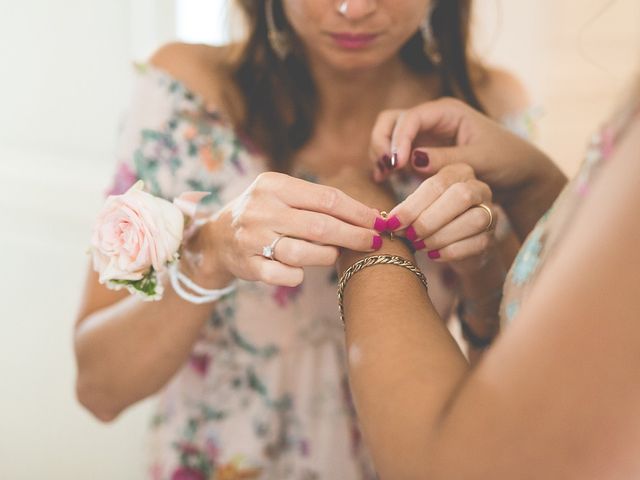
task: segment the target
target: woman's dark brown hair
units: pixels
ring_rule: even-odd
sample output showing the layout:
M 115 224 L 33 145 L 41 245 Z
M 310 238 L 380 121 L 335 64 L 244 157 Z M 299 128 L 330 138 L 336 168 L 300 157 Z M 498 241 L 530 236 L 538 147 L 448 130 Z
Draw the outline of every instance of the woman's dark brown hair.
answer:
M 283 60 L 278 58 L 269 45 L 267 23 L 265 13 L 265 0 L 237 0 L 246 17 L 249 35 L 240 56 L 233 69 L 233 77 L 245 100 L 244 117 L 240 127 L 271 158 L 273 170 L 288 171 L 291 156 L 309 140 L 313 132 L 317 102 L 316 91 L 312 78 L 303 56 L 294 51 Z M 471 0 L 436 0 L 432 15 L 433 34 L 442 60 L 437 67 L 424 53 L 422 35 L 418 32 L 401 48 L 400 55 L 410 68 L 419 73 L 437 73 L 441 80 L 441 95 L 458 97 L 477 109 L 483 110 L 472 85 L 468 58 Z M 283 12 L 281 0 L 275 0 L 273 13 L 279 30 L 291 31 Z

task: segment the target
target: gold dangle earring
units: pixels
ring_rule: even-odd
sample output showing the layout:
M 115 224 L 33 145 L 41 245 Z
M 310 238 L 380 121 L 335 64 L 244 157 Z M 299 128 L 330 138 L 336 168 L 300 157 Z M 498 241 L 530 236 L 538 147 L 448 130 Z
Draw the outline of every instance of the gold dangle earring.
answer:
M 267 23 L 267 32 L 269 44 L 276 55 L 281 61 L 284 61 L 291 51 L 291 35 L 287 32 L 283 30 L 278 30 L 275 20 L 274 11 L 274 0 L 266 0 L 265 5 L 265 11 Z
M 433 65 L 438 66 L 442 63 L 442 59 L 435 36 L 433 32 L 432 23 L 432 18 L 433 8 L 432 6 L 419 28 L 423 42 L 423 52 Z

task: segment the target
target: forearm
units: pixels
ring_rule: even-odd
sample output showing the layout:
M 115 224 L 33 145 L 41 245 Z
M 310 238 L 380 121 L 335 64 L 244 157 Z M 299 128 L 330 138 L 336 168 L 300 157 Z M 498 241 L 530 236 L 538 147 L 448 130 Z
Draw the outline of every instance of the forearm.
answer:
M 424 461 L 429 442 L 429 433 L 434 430 L 449 398 L 469 370 L 469 366 L 430 301 L 422 284 L 415 275 L 405 268 L 389 265 L 379 265 L 366 268 L 352 277 L 345 290 L 345 317 L 350 379 L 352 390 L 367 442 L 371 449 L 381 479 L 425 478 Z M 398 241 L 386 241 L 380 253 L 392 253 L 413 261 L 412 254 Z M 341 272 L 361 257 L 357 254 L 349 253 L 339 260 L 339 268 Z M 380 394 L 386 397 L 384 401 L 380 401 Z
M 74 341 L 78 368 L 77 389 L 79 401 L 103 421 L 112 419 L 128 406 L 154 393 L 164 386 L 167 382 L 186 361 L 203 326 L 212 313 L 213 304 L 195 305 L 182 300 L 173 290 L 165 277 L 165 291 L 162 301 L 144 302 L 132 295 L 114 304 L 90 314 L 76 329 Z
M 506 192 L 497 192 L 499 202 L 506 212 L 514 231 L 521 242 L 525 239 L 541 218 L 553 204 L 567 183 L 567 177 L 549 158 L 540 153 L 541 159 L 535 159 L 536 167 L 525 183 Z
M 499 313 L 503 288 L 507 272 L 518 252 L 520 244 L 507 219 L 504 210 L 494 205 L 494 218 L 497 218 L 494 231 L 490 233 L 491 243 L 480 255 L 451 264 L 457 276 L 458 297 L 456 311 L 462 329 L 462 333 L 468 347 L 468 359 L 472 364 L 477 361 L 499 332 Z
M 486 262 L 481 269 L 471 271 L 459 276 L 459 295 L 456 313 L 467 347 L 467 358 L 472 365 L 477 363 L 486 349 L 498 335 L 500 328 L 499 312 L 506 272 L 503 253 L 498 246 L 488 251 Z

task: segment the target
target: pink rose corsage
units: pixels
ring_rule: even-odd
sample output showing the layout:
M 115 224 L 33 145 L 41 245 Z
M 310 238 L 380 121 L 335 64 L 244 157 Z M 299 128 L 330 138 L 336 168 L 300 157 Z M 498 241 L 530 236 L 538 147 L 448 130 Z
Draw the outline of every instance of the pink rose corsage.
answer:
M 116 291 L 124 288 L 140 296 L 145 300 L 158 300 L 162 298 L 163 287 L 157 275 L 167 270 L 170 265 L 178 260 L 182 243 L 191 231 L 196 215 L 197 204 L 210 193 L 204 192 L 187 192 L 174 199 L 173 203 L 143 191 L 143 181 L 139 181 L 123 194 L 109 196 L 98 216 L 93 231 L 90 250 L 92 257 L 94 270 L 99 273 L 99 282 Z

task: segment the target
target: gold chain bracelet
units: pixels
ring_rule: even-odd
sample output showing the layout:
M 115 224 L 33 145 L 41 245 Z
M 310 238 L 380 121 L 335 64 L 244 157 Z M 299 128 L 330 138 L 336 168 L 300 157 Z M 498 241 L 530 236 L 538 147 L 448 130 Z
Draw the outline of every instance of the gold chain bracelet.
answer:
M 344 328 L 344 291 L 348 282 L 353 275 L 366 268 L 376 265 L 396 265 L 408 269 L 417 276 L 426 289 L 428 289 L 427 279 L 421 270 L 411 262 L 397 255 L 384 254 L 365 257 L 352 265 L 345 271 L 339 281 L 337 294 L 340 319 Z

